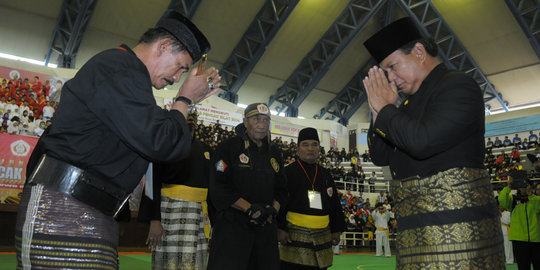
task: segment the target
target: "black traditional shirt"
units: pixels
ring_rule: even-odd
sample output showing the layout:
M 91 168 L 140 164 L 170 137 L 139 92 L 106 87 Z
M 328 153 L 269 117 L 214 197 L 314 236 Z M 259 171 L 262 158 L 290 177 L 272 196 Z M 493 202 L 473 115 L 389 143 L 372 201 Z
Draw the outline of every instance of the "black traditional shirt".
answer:
M 219 145 L 212 159 L 214 165 L 209 187 L 210 199 L 218 211 L 227 209 L 241 197 L 251 203 L 262 203 L 272 205 L 274 199 L 279 202 L 282 207 L 286 202 L 287 197 L 286 184 L 286 178 L 283 168 L 283 160 L 279 149 L 265 141 L 260 148 L 255 143 L 248 139 L 244 132 L 241 136 L 237 136 L 225 141 Z
M 468 75 L 446 69 L 442 63 L 432 70 L 422 83 L 418 91 L 406 99 L 399 108 L 393 105 L 387 105 L 379 111 L 375 124 L 371 124 L 368 134 L 368 143 L 372 160 L 376 165 L 381 166 L 390 165 L 393 179 L 401 179 L 417 175 L 421 177 L 426 177 L 451 168 L 460 167 L 483 168 L 484 146 L 485 116 L 483 94 L 477 83 Z
M 166 111 L 157 106 L 152 91 L 151 79 L 147 68 L 130 49 L 123 45 L 121 49 L 111 49 L 98 54 L 90 59 L 77 73 L 74 78 L 66 82 L 62 90 L 62 100 L 54 116 L 54 122 L 49 133 L 41 138 L 45 153 L 58 159 L 107 178 L 129 193 L 138 184 L 148 167 L 148 162 L 163 162 L 185 158 L 189 154 L 191 141 L 189 130 L 184 117 L 178 110 Z
M 298 160 L 285 167 L 285 171 L 287 176 L 287 189 L 289 193 L 289 199 L 287 205 L 280 209 L 278 222 L 280 229 L 286 230 L 286 213 L 290 211 L 302 214 L 309 215 L 322 216 L 329 215 L 331 232 L 342 232 L 346 230 L 345 219 L 340 202 L 338 193 L 329 171 L 323 167 L 317 165 L 317 170 L 314 164 L 309 164 Z M 320 193 L 322 204 L 322 209 L 318 209 L 310 208 L 308 196 L 308 190 L 314 190 Z M 301 167 L 299 162 L 303 162 Z

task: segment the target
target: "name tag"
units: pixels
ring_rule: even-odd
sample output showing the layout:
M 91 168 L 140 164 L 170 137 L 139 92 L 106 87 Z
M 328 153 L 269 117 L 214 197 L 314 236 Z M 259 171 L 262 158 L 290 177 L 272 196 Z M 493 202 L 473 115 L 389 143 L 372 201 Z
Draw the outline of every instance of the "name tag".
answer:
M 310 208 L 317 209 L 322 209 L 322 204 L 321 195 L 319 192 L 311 190 L 308 190 L 308 194 L 309 204 Z

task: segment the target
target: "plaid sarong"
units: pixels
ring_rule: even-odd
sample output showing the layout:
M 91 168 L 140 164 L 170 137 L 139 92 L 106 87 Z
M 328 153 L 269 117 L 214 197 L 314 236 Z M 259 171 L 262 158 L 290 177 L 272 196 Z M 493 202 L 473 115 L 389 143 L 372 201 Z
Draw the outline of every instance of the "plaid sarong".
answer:
M 204 231 L 204 218 L 203 214 L 202 203 L 198 202 L 192 202 L 166 196 L 162 196 L 161 205 L 161 223 L 166 234 L 166 237 L 162 243 L 162 246 L 152 251 L 152 269 L 173 269 L 196 270 L 206 270 L 208 243 Z
M 330 229 L 329 227 L 321 229 L 315 229 L 298 226 L 288 222 L 287 226 L 289 235 L 292 241 L 293 242 L 285 245 L 281 244 L 279 245 L 280 260 L 296 264 L 321 268 L 325 268 L 332 265 L 333 256 L 331 240 L 332 241 Z
M 391 191 L 395 198 L 398 230 L 397 239 L 397 269 L 411 270 L 416 269 L 505 269 L 504 261 L 503 242 L 499 216 L 491 185 L 486 171 L 482 169 L 464 168 L 454 168 L 426 178 L 413 177 L 399 181 L 391 181 Z
M 42 185 L 26 186 L 21 199 L 17 219 L 15 241 L 17 257 L 18 269 L 118 269 L 118 257 L 117 253 L 118 239 L 118 226 L 112 217 L 104 215 L 99 211 L 63 193 L 47 189 Z

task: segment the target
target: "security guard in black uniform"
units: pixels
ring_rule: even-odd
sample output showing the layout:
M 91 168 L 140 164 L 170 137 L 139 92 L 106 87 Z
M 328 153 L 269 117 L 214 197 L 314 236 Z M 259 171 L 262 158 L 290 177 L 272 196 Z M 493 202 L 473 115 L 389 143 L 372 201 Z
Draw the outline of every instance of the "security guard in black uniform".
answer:
M 279 269 L 279 258 L 275 217 L 281 205 L 285 203 L 287 196 L 286 183 L 281 152 L 277 147 L 271 145 L 269 136 L 270 112 L 266 104 L 256 103 L 248 106 L 245 111 L 243 123 L 236 128 L 238 135 L 220 144 L 213 158 L 215 169 L 210 179 L 209 188 L 210 199 L 217 211 L 210 246 L 210 253 L 208 269 L 252 270 L 257 269 Z

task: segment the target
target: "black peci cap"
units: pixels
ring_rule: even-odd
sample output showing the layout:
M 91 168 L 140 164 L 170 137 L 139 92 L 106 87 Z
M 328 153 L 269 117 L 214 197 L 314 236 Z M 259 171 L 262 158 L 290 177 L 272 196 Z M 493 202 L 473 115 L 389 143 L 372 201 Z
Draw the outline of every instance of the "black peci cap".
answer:
M 188 19 L 175 10 L 169 9 L 164 12 L 164 13 L 156 25 L 156 27 L 163 28 L 179 40 L 184 46 L 192 58 L 193 62 L 197 62 L 202 56 L 210 50 L 210 43 L 201 31 Z
M 363 43 L 364 45 L 369 52 L 378 63 L 380 63 L 388 56 L 409 42 L 423 38 L 423 37 L 413 21 L 407 16 L 388 25 L 376 33 Z

